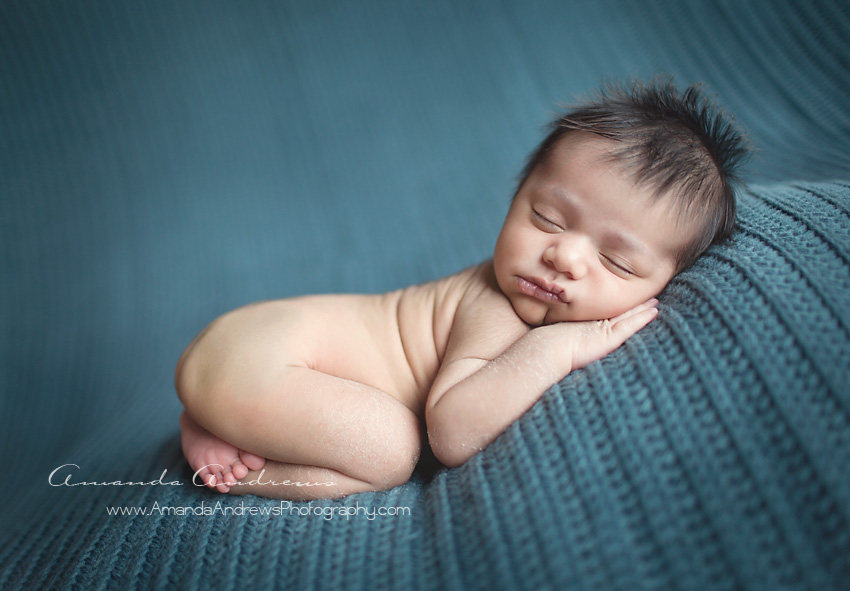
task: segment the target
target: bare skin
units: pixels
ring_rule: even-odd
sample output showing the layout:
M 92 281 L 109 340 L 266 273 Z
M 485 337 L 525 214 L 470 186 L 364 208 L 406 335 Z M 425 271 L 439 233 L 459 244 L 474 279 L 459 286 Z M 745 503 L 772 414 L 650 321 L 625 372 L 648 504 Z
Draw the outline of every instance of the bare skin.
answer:
M 238 309 L 215 320 L 183 353 L 176 372 L 177 392 L 187 411 L 181 416 L 183 451 L 201 481 L 221 492 L 303 500 L 339 497 L 356 492 L 389 488 L 407 482 L 419 457 L 425 425 L 436 458 L 449 466 L 458 466 L 488 445 L 532 406 L 549 387 L 569 373 L 613 351 L 656 316 L 657 295 L 674 275 L 674 252 L 690 238 L 690 230 L 676 226 L 676 215 L 662 202 L 650 202 L 647 190 L 634 186 L 627 176 L 604 158 L 610 142 L 576 135 L 555 148 L 547 164 L 534 171 L 516 196 L 497 243 L 494 259 L 440 280 L 381 295 L 322 295 L 259 303 Z
M 222 492 L 260 494 L 264 496 L 303 499 L 341 496 L 359 491 L 390 487 L 408 480 L 421 450 L 426 395 L 444 356 L 455 311 L 475 273 L 474 268 L 441 280 L 382 295 L 323 295 L 260 303 L 233 311 L 214 321 L 186 351 L 177 367 L 177 389 L 186 411 L 181 417 L 183 451 L 199 480 Z M 266 484 L 236 485 L 238 481 L 257 481 L 322 483 L 312 486 Z M 265 464 L 255 461 L 267 457 Z

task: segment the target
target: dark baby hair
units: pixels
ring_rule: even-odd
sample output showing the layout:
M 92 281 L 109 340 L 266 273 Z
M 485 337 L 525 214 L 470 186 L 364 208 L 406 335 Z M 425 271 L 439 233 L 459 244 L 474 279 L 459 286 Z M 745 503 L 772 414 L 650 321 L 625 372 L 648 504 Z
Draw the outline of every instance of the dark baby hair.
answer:
M 551 124 L 549 134 L 532 154 L 522 172 L 517 192 L 538 165 L 544 162 L 555 145 L 568 134 L 579 130 L 622 144 L 609 155 L 613 161 L 623 164 L 636 183 L 653 188 L 656 200 L 669 194 L 679 208 L 680 219 L 699 220 L 699 232 L 690 245 L 677 254 L 677 273 L 689 267 L 707 248 L 731 235 L 736 221 L 735 188 L 742 185 L 737 172 L 750 153 L 749 143 L 731 117 L 707 100 L 697 83 L 680 92 L 670 78 L 645 84 L 638 81 L 621 84 L 608 84 L 588 103 L 575 108 Z

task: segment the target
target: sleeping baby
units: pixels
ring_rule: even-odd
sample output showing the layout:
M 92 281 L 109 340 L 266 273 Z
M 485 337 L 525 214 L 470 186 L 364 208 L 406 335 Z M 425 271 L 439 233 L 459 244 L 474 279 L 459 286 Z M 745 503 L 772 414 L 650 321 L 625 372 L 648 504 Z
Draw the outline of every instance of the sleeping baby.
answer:
M 559 118 L 526 164 L 490 260 L 442 279 L 378 295 L 316 295 L 250 304 L 217 318 L 194 339 L 179 359 L 175 377 L 177 392 L 185 409 L 180 418 L 183 451 L 198 480 L 218 491 L 297 500 L 339 497 L 357 492 L 387 489 L 406 482 L 417 464 L 425 434 L 436 458 L 448 467 L 461 465 L 492 442 L 535 403 L 547 389 L 570 373 L 610 353 L 657 316 L 657 296 L 674 276 L 689 266 L 711 245 L 730 235 L 734 226 L 736 170 L 748 150 L 742 135 L 727 116 L 708 102 L 696 85 L 681 91 L 670 82 L 608 86 L 591 101 Z

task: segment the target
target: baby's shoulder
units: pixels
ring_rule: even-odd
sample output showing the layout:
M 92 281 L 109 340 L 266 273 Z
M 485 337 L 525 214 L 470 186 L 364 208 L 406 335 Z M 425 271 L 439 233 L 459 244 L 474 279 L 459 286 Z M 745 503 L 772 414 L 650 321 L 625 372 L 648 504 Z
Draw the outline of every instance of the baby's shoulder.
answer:
M 398 317 L 399 331 L 407 351 L 428 350 L 436 351 L 437 360 L 442 360 L 450 338 L 464 333 L 482 331 L 487 334 L 494 331 L 513 335 L 526 326 L 516 315 L 507 299 L 498 288 L 490 260 L 428 283 L 411 286 L 400 291 L 398 302 Z M 428 346 L 415 347 L 426 335 L 429 342 Z
M 486 300 L 503 301 L 510 304 L 501 292 L 496 281 L 491 259 L 465 269 L 455 274 L 434 282 L 435 291 L 439 294 L 440 299 L 454 301 L 457 305 Z
M 517 317 L 508 298 L 502 292 L 498 285 L 493 268 L 492 260 L 488 260 L 470 269 L 470 273 L 466 278 L 462 296 L 458 308 L 458 313 L 471 313 L 477 310 L 487 314 L 496 314 L 500 317 Z
M 459 317 L 465 317 L 477 311 L 488 314 L 515 315 L 509 301 L 502 293 L 497 284 L 492 266 L 492 261 L 488 260 L 430 284 L 428 290 L 434 299 L 436 313 L 438 318 L 442 318 L 451 325 L 455 325 Z
M 470 274 L 467 285 L 458 305 L 452 329 L 456 335 L 465 339 L 502 341 L 507 340 L 512 342 L 527 332 L 529 328 L 515 312 L 509 300 L 498 286 L 493 269 L 492 262 L 488 260 L 474 268 L 474 272 Z

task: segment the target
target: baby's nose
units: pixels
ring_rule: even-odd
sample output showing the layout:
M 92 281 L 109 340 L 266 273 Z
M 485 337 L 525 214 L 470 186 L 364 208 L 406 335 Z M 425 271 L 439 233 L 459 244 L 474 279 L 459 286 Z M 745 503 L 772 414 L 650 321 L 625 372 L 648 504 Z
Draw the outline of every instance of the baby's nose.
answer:
M 555 270 L 573 280 L 579 279 L 586 275 L 588 268 L 588 260 L 589 242 L 585 237 L 574 235 L 569 236 L 561 235 L 558 240 L 552 243 L 544 252 L 543 258 L 546 263 L 552 266 Z

